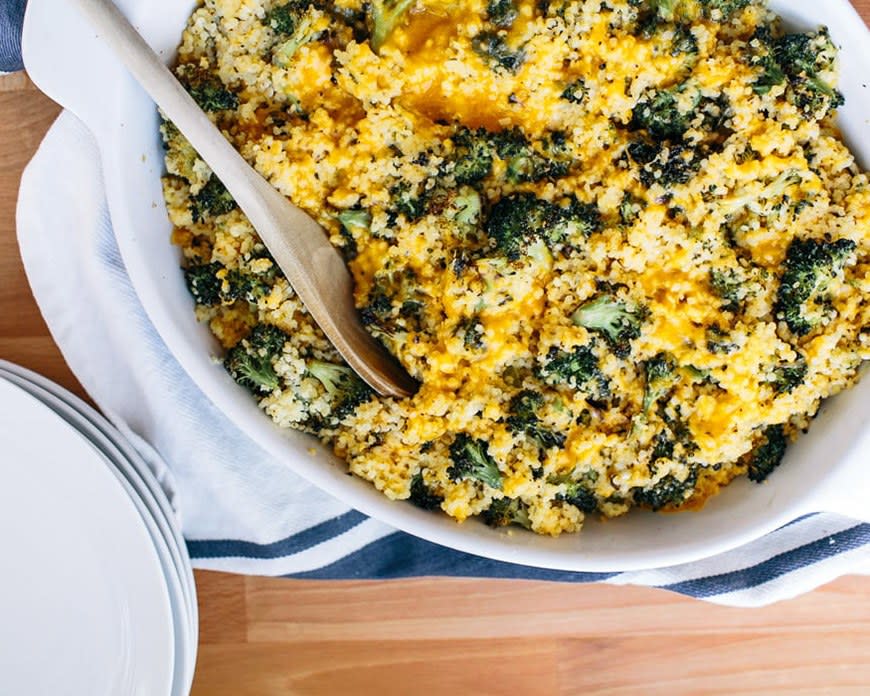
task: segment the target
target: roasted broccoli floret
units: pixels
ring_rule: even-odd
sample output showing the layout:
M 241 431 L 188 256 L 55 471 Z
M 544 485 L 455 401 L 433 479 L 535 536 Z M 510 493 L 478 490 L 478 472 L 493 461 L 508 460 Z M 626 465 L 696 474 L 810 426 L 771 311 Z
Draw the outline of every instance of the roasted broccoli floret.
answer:
M 491 139 L 498 157 L 506 163 L 506 178 L 513 183 L 532 182 L 561 177 L 568 173 L 573 163 L 573 159 L 568 151 L 564 134 L 556 131 L 540 142 L 541 151 L 537 151 L 519 128 L 512 128 L 492 135 Z
M 670 433 L 666 430 L 661 430 L 656 436 L 654 440 L 654 445 L 650 457 L 650 461 L 654 463 L 661 459 L 669 459 L 673 458 L 675 447 L 675 441 L 670 437 Z
M 462 337 L 464 346 L 467 350 L 475 352 L 481 351 L 486 348 L 484 324 L 476 317 L 470 317 L 460 322 L 457 326 L 457 335 Z
M 709 276 L 709 281 L 711 289 L 715 295 L 725 302 L 720 307 L 724 311 L 736 312 L 740 310 L 742 303 L 747 296 L 746 281 L 735 269 L 711 269 Z
M 648 415 L 653 405 L 668 394 L 678 381 L 678 377 L 675 364 L 666 354 L 662 353 L 642 363 L 645 379 L 645 387 L 642 405 L 643 414 Z
M 739 349 L 739 345 L 730 340 L 728 332 L 717 325 L 713 325 L 708 327 L 705 333 L 707 350 L 715 354 L 731 354 Z
M 411 480 L 409 501 L 416 506 L 425 510 L 436 510 L 440 508 L 443 501 L 443 497 L 432 492 L 425 482 L 421 473 L 417 473 Z
M 506 29 L 511 27 L 518 16 L 518 11 L 514 0 L 489 0 L 486 10 L 488 21 L 495 26 L 502 29 Z
M 761 27 L 754 36 L 750 44 L 754 52 L 751 63 L 759 69 L 759 74 L 752 88 L 759 94 L 767 94 L 773 86 L 786 84 L 786 98 L 798 108 L 807 118 L 821 118 L 844 103 L 843 95 L 821 76 L 826 73 L 832 73 L 836 66 L 837 51 L 826 28 L 821 28 L 817 32 L 788 34 L 775 38 L 768 27 Z
M 768 201 L 781 198 L 790 187 L 803 181 L 801 175 L 796 169 L 789 169 L 784 171 L 758 191 L 742 192 L 732 198 L 728 199 L 723 211 L 728 215 L 732 215 L 745 208 L 756 201 Z
M 635 222 L 645 206 L 644 201 L 635 197 L 630 192 L 625 192 L 619 206 L 619 216 L 620 222 L 624 225 L 630 225 Z
M 243 339 L 227 353 L 224 363 L 226 369 L 237 383 L 247 388 L 257 396 L 272 392 L 280 386 L 280 380 L 274 368 L 274 362 L 281 354 L 284 344 L 289 338 L 283 331 L 272 325 L 260 323 L 254 327 L 247 338 Z
M 479 193 L 475 189 L 465 186 L 455 192 L 451 198 L 449 204 L 445 207 L 444 214 L 461 226 L 472 227 L 478 224 L 481 213 L 482 205 Z
M 341 250 L 346 261 L 354 260 L 358 254 L 357 239 L 368 233 L 372 219 L 371 215 L 367 210 L 357 208 L 342 211 L 336 216 L 341 226 Z
M 219 261 L 207 264 L 192 264 L 185 269 L 185 279 L 189 290 L 197 303 L 206 306 L 213 306 L 219 304 L 229 304 L 238 300 L 245 300 L 254 304 L 270 290 L 273 273 L 260 275 L 237 269 L 227 270 Z
M 231 303 L 239 300 L 243 300 L 255 305 L 258 300 L 270 292 L 272 274 L 260 275 L 236 269 L 228 271 L 222 283 L 221 301 L 225 303 Z
M 438 183 L 428 189 L 421 185 L 419 189 L 404 182 L 395 185 L 391 190 L 393 214 L 403 214 L 408 221 L 414 222 L 426 215 L 437 215 L 454 222 L 466 231 L 477 226 L 481 214 L 482 204 L 480 194 L 470 186 L 463 185 L 456 188 L 444 188 Z
M 395 351 L 400 349 L 410 332 L 420 331 L 424 326 L 427 296 L 421 288 L 416 274 L 412 267 L 387 268 L 376 273 L 364 304 L 360 309 L 361 320 L 373 335 Z
M 685 88 L 682 84 L 673 88 L 661 90 L 639 101 L 632 112 L 632 116 L 629 126 L 632 130 L 645 130 L 655 139 L 680 139 L 689 128 L 696 115 L 696 109 L 701 100 L 701 93 L 697 91 L 691 101 L 690 110 L 682 111 L 683 100 L 681 95 Z
M 315 378 L 323 385 L 329 399 L 331 410 L 331 418 L 336 422 L 340 421 L 355 410 L 359 405 L 369 400 L 373 395 L 371 388 L 364 382 L 347 365 L 340 365 L 318 360 L 311 360 L 306 365 L 307 373 Z
M 697 470 L 692 467 L 685 479 L 681 480 L 672 474 L 666 475 L 650 487 L 644 488 L 638 487 L 633 489 L 633 496 L 636 504 L 648 507 L 655 511 L 665 508 L 677 508 L 684 504 L 694 491 L 697 480 Z
M 572 314 L 571 319 L 574 324 L 602 335 L 616 356 L 622 358 L 627 357 L 631 350 L 631 341 L 640 336 L 640 328 L 645 316 L 645 311 L 640 307 L 632 305 L 609 294 L 604 293 L 583 304 Z
M 354 240 L 358 237 L 368 232 L 372 221 L 372 216 L 367 210 L 355 208 L 342 211 L 336 216 L 342 226 L 343 230 Z
M 474 184 L 487 177 L 491 172 L 493 160 L 493 146 L 490 140 L 488 132 L 481 128 L 474 131 L 462 126 L 452 137 L 454 148 L 451 159 L 453 164 L 452 172 L 457 184 Z
M 788 249 L 774 310 L 777 318 L 785 322 L 791 332 L 798 336 L 804 336 L 823 323 L 831 313 L 826 295 L 833 280 L 843 269 L 856 247 L 855 241 L 844 239 L 833 241 L 810 239 L 794 239 Z
M 764 481 L 782 461 L 787 448 L 788 442 L 782 425 L 773 425 L 766 428 L 762 434 L 762 442 L 748 455 L 747 474 L 750 480 L 759 483 Z
M 688 183 L 700 168 L 704 158 L 704 151 L 702 147 L 691 147 L 682 143 L 673 142 L 666 145 L 659 143 L 654 144 L 643 141 L 634 141 L 628 145 L 627 151 L 631 159 L 640 166 L 639 176 L 642 183 L 648 187 L 658 184 L 666 188 L 676 185 Z
M 662 20 L 666 22 L 671 22 L 675 20 L 677 10 L 680 5 L 681 0 L 647 0 L 648 7 Z
M 517 498 L 498 498 L 493 501 L 488 509 L 485 510 L 482 514 L 483 521 L 489 526 L 494 527 L 501 527 L 515 524 L 523 527 L 527 529 L 531 529 L 531 522 L 528 515 L 527 507 L 523 501 Z
M 194 222 L 202 222 L 211 217 L 229 213 L 237 207 L 236 202 L 216 175 L 212 174 L 208 181 L 197 194 L 191 196 L 189 208 Z
M 483 31 L 475 36 L 472 40 L 472 46 L 475 52 L 493 68 L 501 68 L 513 73 L 517 72 L 525 60 L 525 52 L 521 49 L 513 49 L 507 43 L 506 39 L 497 32 L 489 31 Z
M 679 24 L 674 30 L 674 34 L 671 46 L 671 55 L 675 56 L 684 55 L 692 56 L 697 54 L 699 49 L 696 38 L 689 28 Z
M 541 231 L 550 228 L 552 213 L 551 204 L 538 198 L 532 193 L 517 193 L 503 198 L 494 205 L 485 224 L 485 231 L 500 252 L 513 261 L 520 258 L 528 244 L 541 237 Z
M 556 495 L 556 499 L 561 500 L 576 507 L 585 514 L 595 512 L 598 506 L 598 500 L 591 487 L 598 478 L 597 472 L 592 471 L 582 476 L 580 480 L 575 480 L 571 475 L 550 476 L 547 482 L 556 485 L 565 484 L 565 492 Z
M 737 12 L 747 7 L 753 0 L 699 0 L 705 15 L 709 18 L 713 18 L 723 20 L 727 20 Z
M 282 6 L 287 8 L 281 15 L 281 21 L 274 20 L 275 24 L 281 27 L 280 33 L 283 39 L 272 49 L 272 64 L 282 68 L 289 68 L 293 58 L 300 47 L 321 37 L 327 28 L 324 14 L 313 6 L 301 2 Z
M 752 0 L 630 0 L 630 4 L 642 7 L 638 19 L 639 34 L 647 38 L 658 29 L 677 23 L 696 18 L 699 10 L 706 19 L 717 21 L 727 21 L 738 11 L 748 6 Z
M 294 1 L 275 6 L 266 14 L 262 23 L 269 27 L 278 34 L 289 35 L 293 33 L 300 17 L 307 5 L 300 1 Z
M 411 8 L 416 0 L 371 0 L 370 10 L 371 36 L 370 42 L 372 49 L 377 53 L 401 21 L 406 11 Z
M 485 231 L 500 252 L 513 261 L 519 259 L 533 242 L 541 239 L 551 251 L 562 245 L 575 246 L 600 227 L 600 216 L 596 205 L 582 203 L 573 198 L 569 198 L 565 206 L 543 200 L 530 193 L 515 193 L 501 199 L 493 207 L 485 224 Z
M 426 197 L 417 193 L 416 189 L 406 182 L 401 182 L 390 188 L 391 204 L 391 208 L 398 213 L 402 214 L 410 221 L 414 221 L 420 218 L 426 213 L 427 205 Z
M 771 384 L 776 394 L 789 393 L 804 382 L 808 371 L 808 367 L 804 359 L 802 358 L 792 363 L 782 364 L 773 369 Z
M 538 413 L 544 405 L 544 398 L 540 393 L 529 390 L 524 390 L 513 397 L 510 402 L 509 407 L 510 414 L 507 420 L 508 427 L 515 433 L 524 433 L 539 444 L 539 446 L 545 449 L 564 446 L 565 440 L 564 434 L 550 430 L 542 425 Z
M 588 94 L 588 88 L 585 82 L 582 78 L 578 78 L 566 86 L 561 94 L 561 98 L 573 103 L 582 103 Z
M 549 351 L 545 361 L 540 369 L 540 375 L 545 382 L 551 385 L 565 385 L 582 392 L 595 401 L 603 401 L 610 397 L 610 387 L 608 379 L 600 369 L 598 359 L 589 346 L 577 346 L 570 351 L 566 351 L 553 347 Z
M 220 303 L 222 281 L 215 275 L 224 267 L 221 263 L 197 264 L 189 266 L 183 271 L 188 289 L 198 305 L 211 306 Z
M 211 112 L 236 109 L 239 104 L 238 96 L 228 89 L 216 74 L 191 63 L 176 66 L 175 74 L 190 95 L 204 111 Z
M 502 486 L 501 474 L 497 465 L 488 453 L 488 445 L 485 441 L 474 438 L 464 433 L 460 433 L 454 440 L 449 449 L 450 457 L 452 464 L 448 470 L 448 475 L 455 481 L 467 479 L 472 479 L 485 484 L 492 488 L 501 490 Z

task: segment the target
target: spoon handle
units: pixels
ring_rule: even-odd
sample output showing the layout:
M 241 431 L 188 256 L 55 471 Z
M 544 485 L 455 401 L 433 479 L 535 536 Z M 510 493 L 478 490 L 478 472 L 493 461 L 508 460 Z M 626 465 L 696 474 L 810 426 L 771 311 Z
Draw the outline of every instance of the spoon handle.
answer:
M 249 220 L 311 315 L 345 360 L 374 390 L 383 395 L 408 396 L 416 389 L 416 383 L 363 327 L 353 302 L 353 280 L 339 252 L 332 246 L 320 225 L 306 213 L 294 205 L 256 172 L 225 138 L 111 0 L 73 0 L 114 53 L 190 143 L 225 186 Z

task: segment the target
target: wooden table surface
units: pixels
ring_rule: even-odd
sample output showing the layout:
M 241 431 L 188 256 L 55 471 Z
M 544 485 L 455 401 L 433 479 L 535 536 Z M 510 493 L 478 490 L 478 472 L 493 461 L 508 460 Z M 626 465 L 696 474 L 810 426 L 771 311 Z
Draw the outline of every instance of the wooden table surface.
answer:
M 572 694 L 706 694 L 711 693 L 870 694 L 870 577 L 846 577 L 800 598 L 762 609 L 748 610 L 718 607 L 653 589 L 516 581 L 421 579 L 375 582 L 330 582 L 244 577 L 211 572 L 196 572 L 201 625 L 194 695 L 294 694 Z M 14 211 L 20 173 L 59 110 L 21 75 L 0 77 L 0 356 L 37 371 L 84 395 L 49 335 L 28 287 L 15 242 Z M 870 0 L 854 0 L 865 18 L 870 18 Z

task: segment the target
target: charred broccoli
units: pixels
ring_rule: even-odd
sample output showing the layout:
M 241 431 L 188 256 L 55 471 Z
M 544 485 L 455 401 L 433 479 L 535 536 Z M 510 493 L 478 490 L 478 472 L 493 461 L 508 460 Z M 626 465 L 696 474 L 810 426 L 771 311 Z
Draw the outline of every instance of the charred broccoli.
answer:
M 176 66 L 175 74 L 190 95 L 204 111 L 211 112 L 236 109 L 239 104 L 238 96 L 228 89 L 216 74 L 191 63 L 187 63 Z
M 432 492 L 432 490 L 427 486 L 421 473 L 418 473 L 411 478 L 409 501 L 416 506 L 425 510 L 436 510 L 440 508 L 443 501 L 443 497 Z
M 694 491 L 698 474 L 696 468 L 691 468 L 685 479 L 681 480 L 672 474 L 667 474 L 652 486 L 644 488 L 638 487 L 633 489 L 633 496 L 636 504 L 648 507 L 655 511 L 665 508 L 677 508 L 684 504 Z
M 493 207 L 485 224 L 485 231 L 494 243 L 497 250 L 511 260 L 518 260 L 533 242 L 541 240 L 553 251 L 563 245 L 574 247 L 600 227 L 600 216 L 596 205 L 582 203 L 571 197 L 565 206 L 543 200 L 530 193 L 515 193 L 499 200 Z
M 274 274 L 274 269 L 270 272 L 259 274 L 240 269 L 227 270 L 219 261 L 206 264 L 191 264 L 184 271 L 186 283 L 190 292 L 197 304 L 205 306 L 213 306 L 219 304 L 230 304 L 238 300 L 244 300 L 250 303 L 255 303 L 269 292 Z
M 284 344 L 289 338 L 284 332 L 275 326 L 267 324 L 257 324 L 248 336 L 227 352 L 224 362 L 226 369 L 237 383 L 247 388 L 256 395 L 262 395 L 273 391 L 280 386 L 280 380 L 274 368 L 274 362 L 281 354 Z
M 804 359 L 802 358 L 792 363 L 780 365 L 774 368 L 772 376 L 771 384 L 774 390 L 778 394 L 789 393 L 804 382 L 808 371 L 808 367 Z
M 495 31 L 482 31 L 472 39 L 472 46 L 475 52 L 489 64 L 493 69 L 500 68 L 512 73 L 516 73 L 525 61 L 525 52 L 521 49 L 514 49 L 509 46 L 505 38 Z
M 501 29 L 506 29 L 511 27 L 518 16 L 518 11 L 514 0 L 489 0 L 486 11 L 488 21 L 493 25 Z
M 493 160 L 493 147 L 490 141 L 488 132 L 481 128 L 473 131 L 463 126 L 453 134 L 452 139 L 454 147 L 451 160 L 453 164 L 452 172 L 458 184 L 473 184 L 487 177 L 491 172 Z
M 683 110 L 685 100 L 680 97 L 685 90 L 683 84 L 673 88 L 661 90 L 639 101 L 633 110 L 629 128 L 633 130 L 645 130 L 655 139 L 680 139 L 689 128 L 696 115 L 696 109 L 701 101 L 701 93 L 697 90 L 690 101 L 688 112 Z
M 585 82 L 582 78 L 578 78 L 567 85 L 561 93 L 561 98 L 573 103 L 582 103 L 588 94 L 588 88 Z
M 640 336 L 640 329 L 645 313 L 643 309 L 620 300 L 609 294 L 604 293 L 583 304 L 572 314 L 571 319 L 575 325 L 582 326 L 588 330 L 601 334 L 616 356 L 623 358 L 630 353 L 632 340 Z
M 561 177 L 567 174 L 574 162 L 567 148 L 565 135 L 560 132 L 552 132 L 540 142 L 540 151 L 533 146 L 519 127 L 502 131 L 491 136 L 491 140 L 497 156 L 506 163 L 506 178 L 513 183 L 533 182 Z
M 324 33 L 327 27 L 324 13 L 303 0 L 299 0 L 277 7 L 267 14 L 263 22 L 269 26 L 281 37 L 280 42 L 272 48 L 272 64 L 282 68 L 290 67 L 292 59 L 300 47 L 310 42 L 318 40 Z
M 198 193 L 191 196 L 190 207 L 193 222 L 202 222 L 212 217 L 228 213 L 237 207 L 236 202 L 216 175 L 212 174 L 208 181 Z
M 777 318 L 785 322 L 791 332 L 798 336 L 804 336 L 823 323 L 830 313 L 826 294 L 835 277 L 842 271 L 856 247 L 855 241 L 844 239 L 833 241 L 810 239 L 794 239 L 788 249 L 774 310 Z
M 460 433 L 454 440 L 449 449 L 450 457 L 452 464 L 448 470 L 448 475 L 455 481 L 470 479 L 478 481 L 492 488 L 501 490 L 502 486 L 501 474 L 497 465 L 488 453 L 488 445 L 485 441 L 474 438 L 464 433 Z
M 645 377 L 645 389 L 643 398 L 642 409 L 645 415 L 649 413 L 651 408 L 661 399 L 667 395 L 676 384 L 678 377 L 675 364 L 666 354 L 662 353 L 642 363 Z
M 565 484 L 565 492 L 557 494 L 556 498 L 576 507 L 583 513 L 588 514 L 595 512 L 598 507 L 598 500 L 592 488 L 598 477 L 597 472 L 592 471 L 581 477 L 581 480 L 576 480 L 570 475 L 551 476 L 547 482 L 556 485 Z
M 543 426 L 537 414 L 544 405 L 544 398 L 540 393 L 529 390 L 524 390 L 513 397 L 510 402 L 509 407 L 510 414 L 507 420 L 508 427 L 515 433 L 523 433 L 537 442 L 539 446 L 545 449 L 556 447 L 561 448 L 565 442 L 565 436 L 561 433 L 553 431 Z
M 211 306 L 221 302 L 221 293 L 222 281 L 215 275 L 224 268 L 222 264 L 215 262 L 214 263 L 189 265 L 184 271 L 185 280 L 189 291 L 198 305 Z
M 531 522 L 528 515 L 528 510 L 524 502 L 517 498 L 505 498 L 494 499 L 489 508 L 485 510 L 482 514 L 483 521 L 489 526 L 494 527 L 502 527 L 514 524 L 521 526 L 527 529 L 531 529 Z
M 688 183 L 698 171 L 703 161 L 705 154 L 703 147 L 691 147 L 682 143 L 674 142 L 666 145 L 662 143 L 651 143 L 640 140 L 628 144 L 627 152 L 631 159 L 640 166 L 639 177 L 644 186 L 649 187 L 658 184 L 666 188 L 676 185 Z
M 762 442 L 751 453 L 748 458 L 747 469 L 748 478 L 753 482 L 760 483 L 767 479 L 774 469 L 779 466 L 785 454 L 788 442 L 782 425 L 773 425 L 766 428 L 762 434 Z
M 330 404 L 330 416 L 334 422 L 338 422 L 351 413 L 360 405 L 370 399 L 373 395 L 373 391 L 348 366 L 336 364 L 318 360 L 311 360 L 306 365 L 307 372 L 321 383 L 326 391 Z
M 760 71 L 752 87 L 757 94 L 767 94 L 774 86 L 786 84 L 786 99 L 793 104 L 808 118 L 821 118 L 844 103 L 844 97 L 821 75 L 833 72 L 836 66 L 837 51 L 826 28 L 821 28 L 817 32 L 788 34 L 775 38 L 769 27 L 761 27 L 750 42 L 753 52 L 750 62 Z
M 549 351 L 545 362 L 540 369 L 540 375 L 545 382 L 551 385 L 565 385 L 582 392 L 595 401 L 603 401 L 610 397 L 610 387 L 608 379 L 600 369 L 598 359 L 589 346 L 577 346 L 571 351 L 566 351 L 553 347 Z

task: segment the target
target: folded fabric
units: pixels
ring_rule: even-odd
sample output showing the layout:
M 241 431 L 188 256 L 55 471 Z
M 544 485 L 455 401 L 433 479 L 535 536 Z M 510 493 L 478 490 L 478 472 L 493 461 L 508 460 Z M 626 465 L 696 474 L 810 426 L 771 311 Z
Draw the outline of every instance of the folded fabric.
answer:
M 17 217 L 20 248 L 32 289 L 54 338 L 74 373 L 101 409 L 146 457 L 163 483 L 179 514 L 194 566 L 233 572 L 315 578 L 391 578 L 430 575 L 520 578 L 655 586 L 722 604 L 756 606 L 794 596 L 848 573 L 870 573 L 870 526 L 832 515 L 814 515 L 797 521 L 745 547 L 696 563 L 664 569 L 625 573 L 577 573 L 543 570 L 493 561 L 443 548 L 400 532 L 350 509 L 311 485 L 271 457 L 240 431 L 205 397 L 170 354 L 144 312 L 128 278 L 114 238 L 105 201 L 98 152 L 92 136 L 76 117 L 64 112 L 52 128 L 22 178 Z

